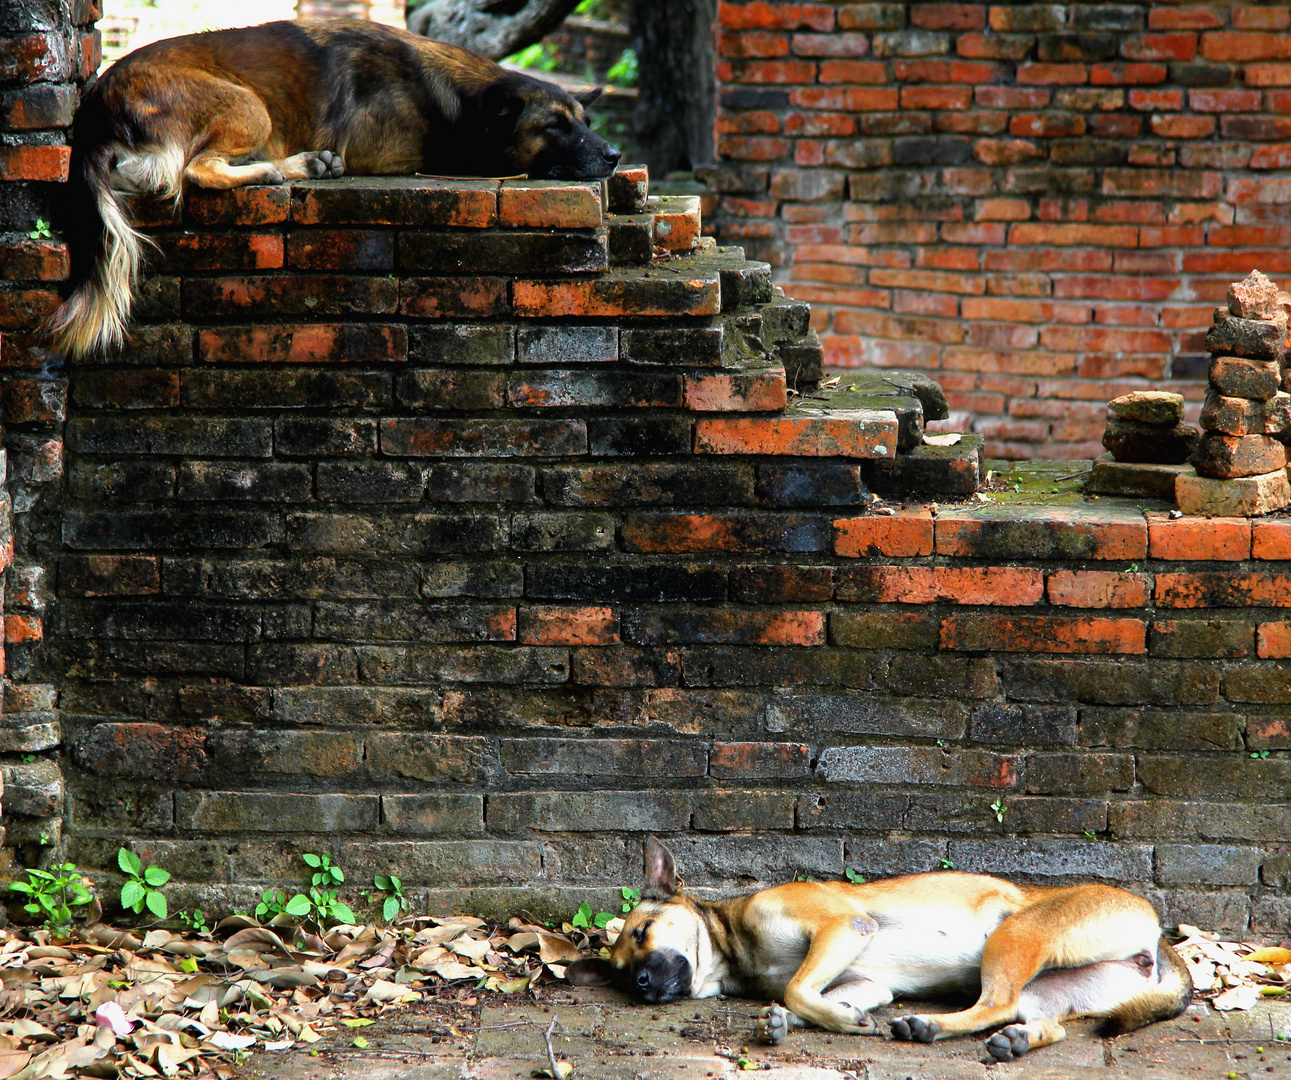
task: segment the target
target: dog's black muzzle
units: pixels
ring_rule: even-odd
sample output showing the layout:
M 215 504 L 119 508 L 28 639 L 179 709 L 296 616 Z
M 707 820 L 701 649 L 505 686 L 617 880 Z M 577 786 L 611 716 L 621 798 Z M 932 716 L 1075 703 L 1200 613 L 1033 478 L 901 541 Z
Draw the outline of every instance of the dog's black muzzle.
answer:
M 692 978 L 692 970 L 689 960 L 679 953 L 668 951 L 657 951 L 652 953 L 632 971 L 630 988 L 633 994 L 645 1003 L 665 1004 L 689 995 Z

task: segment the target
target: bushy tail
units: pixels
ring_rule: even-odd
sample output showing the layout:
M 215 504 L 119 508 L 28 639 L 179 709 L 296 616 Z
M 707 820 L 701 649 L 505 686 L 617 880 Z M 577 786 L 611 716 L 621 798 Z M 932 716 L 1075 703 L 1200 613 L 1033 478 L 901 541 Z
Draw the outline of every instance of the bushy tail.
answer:
M 1185 962 L 1163 936 L 1159 940 L 1157 958 L 1158 982 L 1149 990 L 1117 1007 L 1103 1022 L 1097 1033 L 1106 1038 L 1130 1032 L 1154 1022 L 1178 1016 L 1186 1009 L 1192 998 L 1193 984 L 1189 970 Z
M 67 216 L 68 232 L 76 238 L 72 248 L 72 291 L 66 302 L 50 315 L 43 327 L 67 356 L 72 358 L 103 351 L 123 343 L 132 303 L 134 287 L 140 273 L 144 238 L 130 226 L 123 197 L 112 189 L 109 178 L 113 157 L 112 146 L 99 143 L 82 152 L 74 149 L 68 188 Z

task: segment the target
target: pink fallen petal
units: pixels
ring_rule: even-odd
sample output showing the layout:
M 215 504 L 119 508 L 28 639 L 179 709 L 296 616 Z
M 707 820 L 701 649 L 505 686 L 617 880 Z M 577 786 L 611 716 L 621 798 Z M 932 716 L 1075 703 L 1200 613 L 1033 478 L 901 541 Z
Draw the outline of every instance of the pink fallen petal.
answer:
M 130 1034 L 135 1025 L 126 1015 L 118 1003 L 110 1001 L 102 1004 L 96 1009 L 95 1014 L 96 1025 L 100 1027 L 110 1027 L 116 1036 L 121 1037 Z

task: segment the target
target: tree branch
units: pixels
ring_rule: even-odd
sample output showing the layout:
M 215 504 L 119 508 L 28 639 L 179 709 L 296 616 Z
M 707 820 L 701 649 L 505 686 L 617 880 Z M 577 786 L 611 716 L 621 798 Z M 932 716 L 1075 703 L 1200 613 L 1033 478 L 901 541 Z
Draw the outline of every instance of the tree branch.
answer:
M 407 26 L 415 33 L 466 48 L 496 61 L 540 40 L 559 26 L 580 0 L 425 0 L 407 15 Z

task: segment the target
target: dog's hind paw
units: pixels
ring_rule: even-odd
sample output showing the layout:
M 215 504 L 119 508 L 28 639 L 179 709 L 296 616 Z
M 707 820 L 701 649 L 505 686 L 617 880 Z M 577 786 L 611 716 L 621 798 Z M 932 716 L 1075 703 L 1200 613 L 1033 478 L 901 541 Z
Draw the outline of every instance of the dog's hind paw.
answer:
M 1021 1025 L 1011 1025 L 1002 1029 L 987 1040 L 985 1046 L 992 1058 L 999 1061 L 1010 1061 L 1022 1056 L 1030 1049 L 1030 1039 L 1025 1027 Z
M 338 178 L 344 175 L 344 164 L 341 155 L 328 150 L 321 150 L 308 155 L 307 169 L 311 179 L 329 179 Z
M 940 1029 L 934 1020 L 914 1015 L 894 1019 L 891 1023 L 891 1029 L 895 1038 L 906 1041 L 916 1041 L 926 1043 L 933 1042 Z
M 760 1040 L 771 1045 L 780 1045 L 787 1036 L 790 1025 L 790 1013 L 777 1003 L 773 1003 L 762 1009 L 757 1022 L 757 1034 Z

